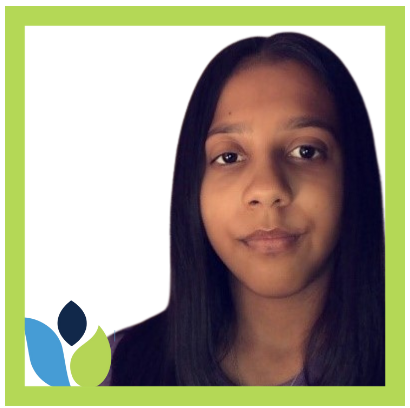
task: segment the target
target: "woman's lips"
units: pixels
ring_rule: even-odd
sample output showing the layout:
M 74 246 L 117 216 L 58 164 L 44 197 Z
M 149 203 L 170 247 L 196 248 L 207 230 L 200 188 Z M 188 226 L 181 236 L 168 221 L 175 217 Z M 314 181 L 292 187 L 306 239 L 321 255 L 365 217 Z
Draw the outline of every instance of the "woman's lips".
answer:
M 287 251 L 293 248 L 299 239 L 302 234 L 295 234 L 284 231 L 279 229 L 274 229 L 276 230 L 266 231 L 260 230 L 256 231 L 245 238 L 242 241 L 246 246 L 255 251 L 260 253 L 267 254 L 271 254 L 276 255 Z

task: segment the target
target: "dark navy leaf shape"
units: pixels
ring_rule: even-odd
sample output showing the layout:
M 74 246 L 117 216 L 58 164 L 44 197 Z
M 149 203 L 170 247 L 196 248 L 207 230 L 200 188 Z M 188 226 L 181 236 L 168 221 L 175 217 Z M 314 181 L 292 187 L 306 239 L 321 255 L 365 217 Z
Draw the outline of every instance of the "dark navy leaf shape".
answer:
M 64 355 L 61 343 L 58 337 L 51 328 L 39 321 L 25 317 L 25 331 L 30 361 L 33 368 L 37 375 L 46 383 L 51 386 L 70 386 L 65 363 Z
M 85 332 L 87 326 L 87 322 L 85 314 L 82 310 L 77 304 L 71 301 L 66 304 L 64 308 L 62 309 L 58 318 L 58 328 L 60 333 L 63 338 L 68 344 L 72 346 L 78 342 L 82 337 Z

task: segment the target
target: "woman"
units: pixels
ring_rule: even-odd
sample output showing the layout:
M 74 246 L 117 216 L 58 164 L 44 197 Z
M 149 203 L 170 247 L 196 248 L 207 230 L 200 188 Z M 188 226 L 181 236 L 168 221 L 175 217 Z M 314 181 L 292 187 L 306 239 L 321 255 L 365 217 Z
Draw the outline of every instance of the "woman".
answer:
M 171 210 L 171 295 L 168 308 L 157 316 L 117 334 L 110 373 L 103 385 L 384 385 L 384 240 L 381 189 L 372 132 L 364 103 L 352 78 L 340 60 L 323 45 L 303 35 L 285 33 L 266 38 L 252 38 L 240 41 L 226 48 L 211 61 L 198 82 L 187 109 L 180 136 L 175 166 Z

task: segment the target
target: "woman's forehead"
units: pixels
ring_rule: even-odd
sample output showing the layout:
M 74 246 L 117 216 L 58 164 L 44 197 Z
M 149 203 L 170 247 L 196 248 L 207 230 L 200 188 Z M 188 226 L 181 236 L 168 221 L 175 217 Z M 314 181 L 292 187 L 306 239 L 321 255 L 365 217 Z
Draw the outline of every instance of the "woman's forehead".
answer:
M 281 118 L 287 121 L 293 117 L 312 117 L 327 122 L 331 127 L 338 128 L 336 108 L 333 97 L 324 83 L 314 71 L 295 61 L 281 61 L 273 63 L 260 63 L 241 69 L 230 78 L 222 90 L 213 119 L 213 125 L 230 120 L 234 121 L 239 118 L 246 121 L 246 116 L 255 117 L 255 114 L 264 115 L 273 118 Z

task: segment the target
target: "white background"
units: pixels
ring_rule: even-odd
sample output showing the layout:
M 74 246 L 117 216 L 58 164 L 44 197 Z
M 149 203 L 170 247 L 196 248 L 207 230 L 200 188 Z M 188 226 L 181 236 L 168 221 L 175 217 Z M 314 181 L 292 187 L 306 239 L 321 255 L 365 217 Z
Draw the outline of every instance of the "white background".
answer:
M 283 31 L 296 31 L 312 36 L 333 50 L 347 66 L 358 84 L 369 112 L 377 145 L 379 163 L 384 186 L 384 76 L 384 27 L 26 27 L 26 94 L 25 173 L 26 213 L 25 316 L 40 320 L 58 333 L 57 320 L 60 310 L 72 299 L 86 313 L 88 325 L 84 337 L 73 348 L 62 340 L 70 381 L 75 385 L 70 375 L 69 362 L 74 351 L 94 335 L 99 324 L 107 335 L 159 313 L 167 306 L 169 292 L 169 225 L 171 186 L 176 146 L 185 109 L 197 80 L 207 64 L 222 48 L 242 38 L 261 35 L 266 36 Z M 31 368 L 26 348 L 26 385 L 44 385 Z

